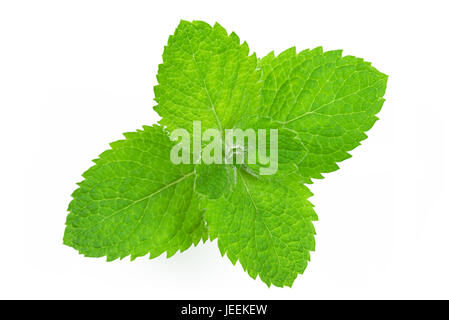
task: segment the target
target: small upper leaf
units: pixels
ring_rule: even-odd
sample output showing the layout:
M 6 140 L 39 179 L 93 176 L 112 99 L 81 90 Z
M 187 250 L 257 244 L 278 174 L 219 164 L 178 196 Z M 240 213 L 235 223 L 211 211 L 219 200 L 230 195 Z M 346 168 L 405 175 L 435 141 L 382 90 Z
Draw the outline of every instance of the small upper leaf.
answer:
M 181 21 L 174 34 L 170 37 L 163 54 L 163 62 L 159 67 L 157 78 L 159 84 L 154 88 L 155 94 L 155 99 L 159 104 L 154 108 L 162 118 L 160 122 L 170 130 L 181 128 L 191 131 L 193 121 L 202 121 L 203 130 L 210 128 L 222 129 L 231 128 L 243 117 L 247 116 L 248 110 L 255 110 L 258 100 L 260 84 L 260 71 L 256 69 L 257 59 L 255 54 L 249 56 L 249 49 L 246 43 L 240 44 L 240 40 L 235 33 L 228 34 L 218 23 L 212 27 L 205 22 L 197 21 L 191 22 Z

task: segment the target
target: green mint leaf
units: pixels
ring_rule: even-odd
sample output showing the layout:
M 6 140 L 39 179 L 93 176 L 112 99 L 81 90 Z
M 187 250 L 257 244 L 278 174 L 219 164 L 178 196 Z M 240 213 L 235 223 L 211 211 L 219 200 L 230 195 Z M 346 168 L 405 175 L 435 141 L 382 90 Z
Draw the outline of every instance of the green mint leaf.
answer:
M 315 233 L 312 221 L 317 220 L 312 204 L 307 200 L 312 194 L 306 187 L 295 179 L 281 179 L 274 176 L 254 177 L 239 169 L 234 189 L 230 192 L 225 192 L 223 196 L 216 200 L 207 199 L 205 205 L 207 207 L 206 218 L 211 239 L 218 238 L 218 245 L 222 255 L 226 254 L 234 265 L 238 259 L 243 267 L 253 279 L 258 275 L 267 285 L 273 284 L 281 287 L 285 285 L 291 286 L 297 275 L 303 273 L 310 258 L 310 251 L 314 250 L 315 245 L 314 238 Z
M 168 43 L 163 52 L 163 62 L 159 67 L 157 78 L 159 83 L 154 89 L 155 99 L 159 104 L 154 108 L 162 118 L 161 124 L 167 126 L 169 131 L 179 128 L 191 130 L 193 121 L 202 121 L 202 129 L 215 128 L 219 129 L 232 128 L 251 110 L 256 110 L 260 88 L 260 72 L 257 68 L 257 59 L 255 53 L 248 57 L 249 49 L 247 43 L 240 44 L 240 40 L 235 33 L 228 34 L 218 23 L 212 27 L 205 22 L 197 21 L 191 22 L 181 21 L 174 34 L 169 37 Z
M 281 175 L 289 174 L 293 171 L 297 171 L 297 164 L 302 162 L 308 153 L 306 146 L 303 143 L 298 137 L 297 133 L 287 128 L 283 128 L 280 124 L 274 121 L 270 118 L 260 117 L 254 117 L 244 124 L 245 128 L 264 129 L 268 131 L 270 129 L 276 129 L 278 133 L 277 141 L 278 163 L 278 169 L 276 174 Z M 262 163 L 258 153 L 256 164 L 251 164 L 247 165 L 255 172 L 259 172 L 260 168 L 265 168 L 268 166 Z M 266 141 L 266 149 L 271 150 L 271 139 L 267 138 Z M 305 182 L 306 180 L 300 176 L 301 182 Z
M 336 163 L 351 157 L 347 152 L 360 145 L 360 141 L 367 138 L 365 132 L 371 128 L 377 119 L 376 115 L 380 110 L 384 101 L 383 97 L 386 88 L 387 76 L 374 68 L 371 64 L 353 56 L 342 57 L 341 51 L 333 51 L 323 52 L 321 48 L 303 51 L 297 54 L 294 47 L 283 52 L 276 57 L 271 53 L 259 61 L 263 76 L 262 98 L 259 111 L 263 116 L 271 119 L 282 127 L 295 133 L 306 149 L 306 154 L 297 165 L 299 173 L 310 183 L 310 178 L 322 178 L 321 173 L 327 173 L 339 169 Z
M 203 213 L 199 208 L 199 200 L 193 190 L 195 177 L 193 165 L 174 165 L 170 160 L 169 153 L 174 143 L 170 141 L 166 132 L 159 126 L 149 127 L 145 126 L 143 130 L 125 134 L 126 139 L 111 143 L 111 149 L 104 152 L 94 161 L 95 165 L 83 174 L 85 180 L 79 183 L 79 187 L 73 194 L 73 199 L 68 208 L 70 212 L 67 218 L 64 243 L 76 249 L 87 257 L 97 257 L 106 256 L 108 261 L 131 255 L 131 259 L 150 253 L 151 259 L 165 252 L 170 257 L 179 250 L 183 251 L 207 236 L 203 218 Z
M 231 192 L 234 184 L 233 175 L 233 169 L 230 165 L 210 164 L 201 164 L 195 166 L 196 179 L 195 182 L 195 190 L 198 194 L 203 195 L 210 199 L 216 199 L 222 196 L 226 192 Z

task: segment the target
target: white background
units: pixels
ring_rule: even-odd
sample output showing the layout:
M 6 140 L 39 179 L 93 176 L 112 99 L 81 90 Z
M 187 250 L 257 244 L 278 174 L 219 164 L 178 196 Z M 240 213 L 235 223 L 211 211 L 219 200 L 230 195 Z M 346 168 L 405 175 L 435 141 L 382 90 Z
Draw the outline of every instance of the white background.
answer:
M 0 243 L 0 298 L 147 298 L 151 299 L 214 298 L 254 299 L 365 298 L 449 298 L 449 165 L 449 107 L 448 8 L 444 1 L 253 1 L 109 1 L 0 1 L 0 106 L 1 110 Z M 144 258 L 106 263 L 104 259 L 85 258 L 62 243 L 67 206 L 82 172 L 92 165 L 91 160 L 108 147 L 108 143 L 122 138 L 121 133 L 155 123 L 159 118 L 152 109 L 157 69 L 167 37 L 173 33 L 180 19 L 217 21 L 229 31 L 235 31 L 260 57 L 273 50 L 278 53 L 292 46 L 300 50 L 322 45 L 325 50 L 344 49 L 344 53 L 363 57 L 389 77 L 385 104 L 369 137 L 338 170 L 310 187 L 315 195 L 311 199 L 321 220 L 316 223 L 316 250 L 304 275 L 299 277 L 292 288 L 268 288 L 259 280 L 255 281 L 245 274 L 240 265 L 234 266 L 219 254 L 216 242 L 203 244 L 168 259 L 162 256 L 154 260 Z

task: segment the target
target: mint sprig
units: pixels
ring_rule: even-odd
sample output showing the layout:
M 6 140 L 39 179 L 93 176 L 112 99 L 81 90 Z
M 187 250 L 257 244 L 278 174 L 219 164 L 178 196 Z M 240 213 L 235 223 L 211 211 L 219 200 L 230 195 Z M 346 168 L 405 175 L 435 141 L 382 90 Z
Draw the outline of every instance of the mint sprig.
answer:
M 291 286 L 298 275 L 303 273 L 315 247 L 313 222 L 317 217 L 308 198 L 312 195 L 306 185 L 328 173 L 338 169 L 337 163 L 351 156 L 347 153 L 359 145 L 375 122 L 384 100 L 387 77 L 362 59 L 342 55 L 341 51 L 325 52 L 320 48 L 298 52 L 293 47 L 276 56 L 272 53 L 261 59 L 249 53 L 248 45 L 240 40 L 235 33 L 228 34 L 218 23 L 213 26 L 201 21 L 181 22 L 165 48 L 157 77 L 159 83 L 155 88 L 156 110 L 162 118 L 160 124 L 125 134 L 125 139 L 112 143 L 110 149 L 101 154 L 92 167 L 83 174 L 85 180 L 80 183 L 69 206 L 63 242 L 89 257 L 107 257 L 108 261 L 129 256 L 133 259 L 148 254 L 153 258 L 165 253 L 170 256 L 208 239 L 218 239 L 218 248 L 235 264 L 238 260 L 251 277 L 258 277 L 268 285 Z M 225 129 L 272 128 L 279 131 L 279 170 L 273 175 L 254 175 L 261 163 L 237 166 L 226 164 L 175 164 L 170 161 L 170 151 L 175 144 L 168 135 L 178 127 L 192 132 L 192 121 L 201 121 L 202 132 L 213 127 L 223 133 Z

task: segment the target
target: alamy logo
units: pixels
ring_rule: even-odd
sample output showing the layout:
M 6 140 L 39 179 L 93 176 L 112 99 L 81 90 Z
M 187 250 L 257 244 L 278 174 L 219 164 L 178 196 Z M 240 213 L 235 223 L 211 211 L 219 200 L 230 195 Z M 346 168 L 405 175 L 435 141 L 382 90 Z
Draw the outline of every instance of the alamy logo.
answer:
M 278 129 L 258 129 L 257 131 L 251 128 L 243 130 L 238 128 L 221 130 L 212 128 L 207 129 L 202 132 L 201 121 L 193 121 L 192 138 L 189 131 L 185 129 L 179 128 L 172 131 L 170 137 L 174 141 L 180 141 L 171 149 L 170 158 L 173 164 L 198 164 L 202 163 L 207 164 L 226 164 L 230 165 L 235 164 L 241 165 L 256 164 L 260 164 L 259 175 L 271 175 L 277 172 L 278 166 Z

